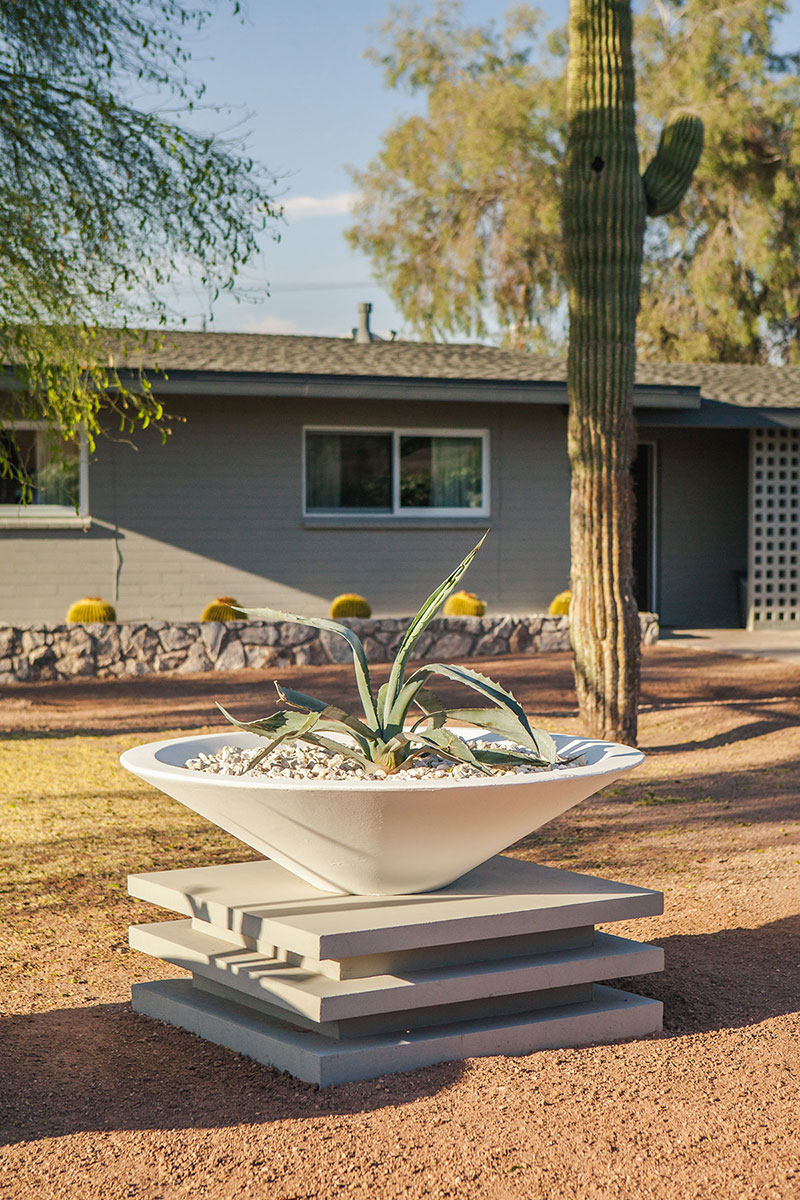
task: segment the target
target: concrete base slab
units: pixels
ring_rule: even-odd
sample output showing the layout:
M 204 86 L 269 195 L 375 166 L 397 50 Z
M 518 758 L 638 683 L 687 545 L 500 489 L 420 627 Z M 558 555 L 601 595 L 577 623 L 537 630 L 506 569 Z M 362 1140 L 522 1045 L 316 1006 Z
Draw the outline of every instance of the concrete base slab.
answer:
M 527 1054 L 537 1050 L 609 1042 L 644 1036 L 662 1029 L 662 1003 L 597 984 L 591 1001 L 493 1019 L 486 1018 L 394 1034 L 335 1041 L 315 1032 L 294 1029 L 266 1015 L 193 987 L 191 980 L 173 979 L 132 985 L 133 1011 L 159 1019 L 310 1083 L 322 1086 L 374 1078 L 380 1075 L 478 1056 Z
M 130 927 L 130 946 L 191 972 L 193 978 L 133 986 L 133 1008 L 319 1085 L 367 1078 L 469 1056 L 527 1053 L 536 1049 L 639 1036 L 661 1028 L 661 1004 L 599 985 L 602 981 L 663 969 L 663 950 L 594 930 L 593 923 L 659 913 L 663 903 L 661 893 L 498 856 L 437 893 L 401 896 L 332 895 L 294 877 L 273 862 L 263 861 L 131 876 L 132 894 L 170 908 L 187 918 Z
M 235 988 L 228 987 L 210 978 L 194 974 L 191 980 L 195 988 L 243 1006 L 299 1029 L 309 1030 L 335 1040 L 348 1040 L 386 1034 L 403 1035 L 417 1029 L 488 1019 L 587 1002 L 593 998 L 592 984 L 582 984 L 524 993 L 514 993 L 464 1002 L 450 1003 L 402 1012 L 390 1012 L 331 1022 L 316 1022 L 289 1014 L 275 1005 L 253 997 Z
M 498 855 L 437 892 L 400 896 L 339 895 L 321 891 L 268 860 L 129 876 L 129 893 L 135 897 L 254 940 L 261 947 L 273 946 L 318 960 L 337 959 L 518 936 L 653 915 L 663 912 L 662 893 Z
M 300 1017 L 323 1023 L 394 1014 L 395 1026 L 408 1022 L 417 1010 L 452 1008 L 454 1021 L 458 1019 L 458 1005 L 483 999 L 497 1004 L 499 997 L 562 989 L 577 985 L 659 971 L 663 968 L 663 949 L 599 932 L 590 947 L 406 973 L 402 976 L 385 974 L 348 981 L 338 981 L 231 944 L 221 933 L 211 936 L 194 928 L 189 920 L 132 926 L 128 938 L 132 947 L 280 1009 L 287 1022 Z M 535 1006 L 520 1002 L 520 1009 Z
M 397 974 L 517 957 L 528 957 L 552 951 L 592 947 L 594 940 L 594 925 L 585 925 L 524 935 L 457 942 L 386 953 L 320 960 L 275 947 L 270 943 L 264 944 L 226 927 L 223 938 L 233 945 L 258 952 L 277 961 L 337 980 L 356 980 L 378 975 Z M 219 927 L 195 917 L 191 919 L 191 928 L 214 937 L 221 936 Z

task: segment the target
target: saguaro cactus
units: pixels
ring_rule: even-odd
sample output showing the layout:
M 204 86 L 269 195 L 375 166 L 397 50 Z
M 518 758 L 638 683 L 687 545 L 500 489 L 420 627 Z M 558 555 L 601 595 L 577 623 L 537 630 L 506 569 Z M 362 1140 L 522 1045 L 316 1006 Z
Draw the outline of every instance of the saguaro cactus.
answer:
M 635 124 L 631 5 L 629 0 L 572 0 L 569 10 L 568 135 L 562 221 L 569 292 L 570 332 L 568 360 L 569 424 L 568 441 L 572 475 L 571 508 L 572 575 L 571 634 L 579 707 L 588 731 L 602 737 L 632 742 L 636 740 L 640 665 L 640 630 L 633 588 L 632 549 L 633 500 L 630 470 L 635 444 L 633 401 L 636 331 L 646 214 L 659 215 L 676 208 L 688 186 L 702 147 L 702 124 L 692 114 L 680 114 L 666 126 L 656 156 L 641 178 Z

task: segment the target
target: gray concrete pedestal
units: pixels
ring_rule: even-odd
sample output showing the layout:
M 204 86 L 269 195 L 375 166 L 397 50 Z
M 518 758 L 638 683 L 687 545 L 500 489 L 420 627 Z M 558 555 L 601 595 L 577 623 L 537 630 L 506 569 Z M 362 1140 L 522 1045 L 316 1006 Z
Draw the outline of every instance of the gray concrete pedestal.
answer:
M 534 1050 L 643 1036 L 662 1028 L 661 1003 L 601 985 L 604 980 L 662 970 L 662 949 L 596 931 L 595 924 L 661 913 L 664 901 L 661 893 L 497 856 L 439 892 L 395 897 L 359 897 L 319 891 L 268 860 L 129 876 L 130 895 L 174 911 L 185 919 L 130 927 L 130 946 L 190 971 L 193 977 L 133 985 L 133 1010 L 165 1021 L 305 1080 L 325 1086 L 473 1056 L 528 1053 Z

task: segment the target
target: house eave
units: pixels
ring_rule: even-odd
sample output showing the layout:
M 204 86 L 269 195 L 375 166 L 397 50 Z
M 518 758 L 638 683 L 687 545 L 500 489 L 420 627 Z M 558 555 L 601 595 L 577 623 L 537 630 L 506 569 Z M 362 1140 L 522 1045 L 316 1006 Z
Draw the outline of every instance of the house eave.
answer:
M 436 379 L 413 377 L 354 376 L 223 372 L 169 371 L 165 377 L 153 376 L 150 381 L 158 395 L 203 395 L 341 400 L 361 400 L 397 402 L 410 400 L 470 403 L 499 403 L 533 405 L 562 405 L 567 403 L 566 383 L 562 381 L 532 381 Z M 700 408 L 699 388 L 650 385 L 640 385 L 635 388 L 634 404 L 637 409 L 691 410 Z
M 645 412 L 637 417 L 639 426 L 651 427 L 656 426 L 687 428 L 747 429 L 770 428 L 800 429 L 800 409 L 758 407 L 733 404 L 720 401 L 703 399 L 697 410 L 686 412 L 663 410 Z

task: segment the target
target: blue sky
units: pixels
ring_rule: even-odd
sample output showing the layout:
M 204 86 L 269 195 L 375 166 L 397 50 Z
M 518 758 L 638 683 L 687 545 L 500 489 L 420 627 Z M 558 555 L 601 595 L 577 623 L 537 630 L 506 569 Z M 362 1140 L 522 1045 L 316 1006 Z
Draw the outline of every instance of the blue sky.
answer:
M 389 7 L 378 0 L 294 0 L 279 4 L 272 0 L 245 0 L 243 23 L 230 16 L 230 7 L 220 1 L 217 14 L 194 43 L 193 75 L 207 85 L 207 101 L 234 106 L 229 122 L 249 113 L 249 151 L 280 178 L 278 190 L 286 212 L 279 244 L 265 239 L 261 257 L 247 272 L 251 284 L 269 282 L 270 296 L 255 303 L 235 303 L 227 297 L 215 302 L 212 329 L 343 335 L 354 325 L 357 301 L 367 300 L 373 303 L 373 328 L 380 333 L 391 329 L 410 334 L 382 287 L 371 281 L 370 261 L 348 248 L 342 235 L 349 223 L 348 202 L 353 189 L 346 165 L 364 167 L 378 149 L 382 133 L 396 119 L 414 109 L 409 95 L 384 88 L 380 70 L 363 57 Z M 465 0 L 462 11 L 471 22 L 499 20 L 508 5 L 487 0 Z M 190 327 L 199 328 L 208 304 L 204 295 L 181 293 L 179 304 Z M 800 46 L 800 4 L 788 14 L 782 29 L 782 44 Z M 567 0 L 547 0 L 539 5 L 554 24 L 566 20 Z M 422 13 L 433 10 L 432 0 L 417 5 Z

